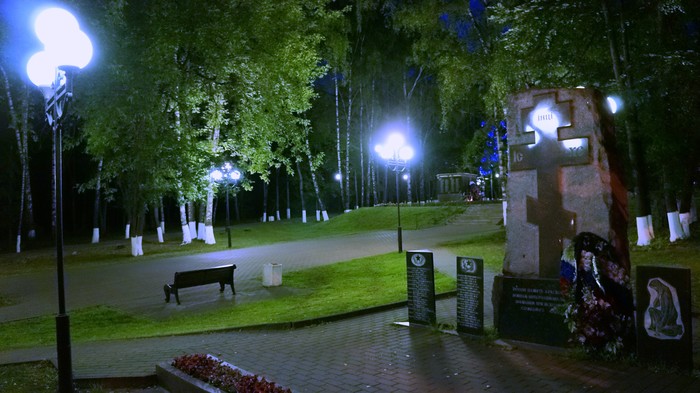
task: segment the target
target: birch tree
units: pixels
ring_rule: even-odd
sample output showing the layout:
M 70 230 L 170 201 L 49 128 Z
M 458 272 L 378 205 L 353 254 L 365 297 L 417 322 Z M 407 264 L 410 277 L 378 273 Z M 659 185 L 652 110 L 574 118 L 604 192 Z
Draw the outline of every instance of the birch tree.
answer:
M 10 78 L 6 72 L 4 67 L 0 64 L 0 72 L 7 102 L 9 117 L 9 128 L 14 131 L 17 145 L 17 151 L 19 156 L 21 179 L 20 194 L 20 204 L 16 246 L 16 253 L 21 252 L 22 235 L 26 229 L 28 238 L 32 239 L 36 237 L 34 218 L 31 179 L 29 168 L 28 135 L 30 132 L 28 116 L 29 112 L 29 98 L 28 91 L 26 86 L 14 88 L 17 83 L 11 83 Z M 27 228 L 22 227 L 26 222 Z

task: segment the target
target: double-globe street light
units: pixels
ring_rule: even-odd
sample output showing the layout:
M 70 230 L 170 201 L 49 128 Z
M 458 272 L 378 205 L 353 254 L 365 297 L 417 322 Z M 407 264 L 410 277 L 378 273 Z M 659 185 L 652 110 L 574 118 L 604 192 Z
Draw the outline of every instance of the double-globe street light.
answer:
M 379 144 L 375 146 L 375 151 L 386 161 L 387 167 L 395 172 L 396 192 L 397 218 L 398 223 L 397 232 L 398 252 L 402 252 L 402 233 L 400 211 L 399 186 L 399 174 L 405 170 L 407 163 L 414 155 L 414 151 L 412 147 L 406 143 L 405 137 L 397 131 L 389 135 L 383 144 Z
M 234 186 L 241 177 L 241 173 L 236 169 L 234 169 L 231 163 L 227 162 L 221 167 L 213 170 L 210 175 L 214 181 L 224 183 L 226 192 L 226 230 L 228 238 L 228 248 L 232 248 L 230 225 L 229 193 L 230 184 L 233 182 Z M 236 199 L 236 212 L 238 212 L 237 201 Z M 235 193 L 233 198 L 236 198 Z
M 73 97 L 73 74 L 88 64 L 92 57 L 93 50 L 91 42 L 87 35 L 81 31 L 77 19 L 68 11 L 58 8 L 50 8 L 38 13 L 34 26 L 36 35 L 44 46 L 43 50 L 34 54 L 27 62 L 27 73 L 30 80 L 41 89 L 45 99 L 45 111 L 48 123 L 52 127 L 56 152 L 55 158 L 56 222 L 56 248 L 58 297 L 59 309 L 56 319 L 57 355 L 59 392 L 72 392 L 73 388 L 69 317 L 66 311 L 63 260 L 63 220 L 62 197 L 62 131 L 60 125 L 67 102 Z

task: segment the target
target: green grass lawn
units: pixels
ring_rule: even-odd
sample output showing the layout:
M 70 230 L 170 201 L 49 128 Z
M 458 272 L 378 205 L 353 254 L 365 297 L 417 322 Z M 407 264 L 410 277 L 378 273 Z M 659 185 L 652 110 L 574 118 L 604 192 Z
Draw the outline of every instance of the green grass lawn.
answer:
M 233 328 L 252 325 L 298 321 L 348 312 L 374 306 L 407 300 L 405 254 L 391 253 L 293 272 L 285 275 L 284 286 L 299 294 L 235 305 L 227 310 L 219 310 L 202 313 L 190 313 L 162 320 L 156 320 L 136 315 L 127 314 L 117 309 L 101 306 L 71 311 L 71 335 L 74 342 L 99 340 L 159 336 Z M 55 323 L 53 315 L 1 324 L 0 349 L 6 349 L 42 345 L 53 345 L 55 341 Z M 455 290 L 455 279 L 436 272 L 435 284 L 437 293 Z
M 307 223 L 302 223 L 300 219 L 284 220 L 268 223 L 239 224 L 231 227 L 232 248 L 243 248 L 281 242 L 345 235 L 380 230 L 395 230 L 397 222 L 396 206 L 387 206 L 363 208 L 336 216 L 325 222 L 318 222 L 310 218 Z M 187 245 L 181 245 L 181 234 L 179 228 L 169 228 L 164 243 L 158 243 L 154 234 L 145 234 L 143 242 L 144 255 L 134 259 L 130 254 L 130 240 L 121 238 L 108 238 L 98 244 L 85 243 L 90 239 L 87 234 L 83 243 L 65 242 L 64 260 L 67 266 L 85 264 L 142 262 L 151 258 L 160 258 L 179 255 L 219 251 L 227 249 L 227 237 L 224 227 L 215 227 L 215 233 L 217 243 L 213 245 L 206 245 L 201 241 L 196 240 Z M 433 206 L 401 206 L 402 225 L 404 230 L 420 229 L 444 224 L 466 210 L 469 206 L 461 205 L 437 205 Z M 51 245 L 40 249 L 33 249 L 19 253 L 8 253 L 0 254 L 0 275 L 9 275 L 47 269 L 55 269 L 55 251 Z
M 496 272 L 501 272 L 505 250 L 505 230 L 494 233 L 485 235 L 476 236 L 463 241 L 447 243 L 442 244 L 453 253 L 459 256 L 468 256 L 482 258 L 484 261 L 484 268 Z

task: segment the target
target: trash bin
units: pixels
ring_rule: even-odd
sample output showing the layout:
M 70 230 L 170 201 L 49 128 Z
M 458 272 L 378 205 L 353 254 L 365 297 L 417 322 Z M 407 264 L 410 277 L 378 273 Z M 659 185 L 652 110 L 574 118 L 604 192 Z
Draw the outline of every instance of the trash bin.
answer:
M 277 263 L 269 263 L 263 265 L 263 286 L 267 287 L 278 286 L 282 285 L 282 265 Z

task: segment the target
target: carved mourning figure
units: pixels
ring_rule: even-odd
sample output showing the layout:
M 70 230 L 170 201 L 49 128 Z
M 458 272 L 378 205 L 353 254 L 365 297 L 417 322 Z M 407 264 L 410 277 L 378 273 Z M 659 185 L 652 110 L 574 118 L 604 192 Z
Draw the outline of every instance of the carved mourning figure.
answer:
M 648 283 L 647 288 L 653 300 L 651 304 L 646 311 L 648 315 L 645 315 L 645 326 L 650 335 L 658 338 L 672 339 L 682 336 L 683 332 L 683 325 L 680 321 L 680 313 L 677 296 L 673 287 L 659 278 L 652 278 Z
M 589 350 L 602 351 L 615 354 L 625 350 L 632 350 L 634 337 L 633 300 L 629 273 L 618 261 L 614 248 L 606 240 L 594 234 L 585 232 L 577 235 L 573 240 L 570 246 L 565 249 L 561 264 L 560 284 L 563 296 L 567 299 L 565 318 L 572 334 L 571 340 Z

